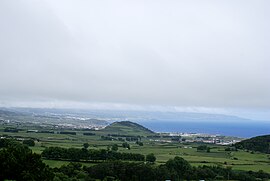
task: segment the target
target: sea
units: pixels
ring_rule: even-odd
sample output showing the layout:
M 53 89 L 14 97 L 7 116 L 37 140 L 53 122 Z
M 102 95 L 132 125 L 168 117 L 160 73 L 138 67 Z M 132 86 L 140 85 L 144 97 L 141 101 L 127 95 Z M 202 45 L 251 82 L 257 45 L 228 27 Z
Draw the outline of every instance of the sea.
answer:
M 181 121 L 183 122 L 168 120 L 161 120 L 155 121 L 151 120 L 153 121 L 138 121 L 138 123 L 156 132 L 162 132 L 195 133 L 202 133 L 215 134 L 227 136 L 234 136 L 244 138 L 248 138 L 256 136 L 270 134 L 270 122 L 263 121 L 253 122 L 197 122 L 187 122 Z

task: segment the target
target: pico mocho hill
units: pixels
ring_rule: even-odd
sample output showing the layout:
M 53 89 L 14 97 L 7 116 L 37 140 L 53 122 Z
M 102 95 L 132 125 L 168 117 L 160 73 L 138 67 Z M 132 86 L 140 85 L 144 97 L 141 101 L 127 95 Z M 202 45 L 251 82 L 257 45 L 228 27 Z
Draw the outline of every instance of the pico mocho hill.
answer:
M 155 134 L 156 133 L 147 128 L 143 127 L 143 126 L 133 122 L 127 121 L 122 121 L 120 122 L 115 122 L 109 125 L 102 130 L 104 132 L 111 133 L 109 134 L 127 135 L 131 135 L 138 136 L 136 135 L 142 136 L 146 136 Z

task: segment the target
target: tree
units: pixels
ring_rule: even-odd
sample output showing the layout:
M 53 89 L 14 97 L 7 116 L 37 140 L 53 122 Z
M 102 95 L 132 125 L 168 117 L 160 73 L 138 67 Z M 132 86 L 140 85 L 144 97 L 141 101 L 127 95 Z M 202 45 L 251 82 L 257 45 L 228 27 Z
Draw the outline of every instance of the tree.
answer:
M 44 180 L 44 181 L 48 180 L 53 180 L 54 175 L 51 169 L 42 162 L 41 157 L 40 155 L 33 153 L 32 152 L 28 147 L 20 143 L 14 144 L 14 143 L 0 150 L 0 171 L 1 169 L 0 176 L 0 180 L 6 180 L 4 179 L 15 180 L 20 180 L 24 181 L 33 180 Z
M 35 144 L 34 140 L 30 139 L 28 140 L 23 140 L 23 144 L 27 145 L 28 146 L 35 146 Z
M 146 161 L 149 162 L 154 163 L 156 160 L 156 158 L 154 154 L 152 153 L 148 154 L 146 157 Z
M 172 174 L 173 179 L 171 180 L 179 180 L 179 178 L 183 178 L 190 172 L 192 168 L 190 164 L 184 159 L 182 157 L 178 157 L 178 156 L 173 159 L 168 160 L 165 165 Z
M 123 149 L 124 148 L 130 149 L 130 145 L 126 142 L 125 141 L 122 145 Z
M 85 143 L 84 142 L 83 147 L 86 149 L 90 146 L 89 143 Z
M 118 146 L 119 145 L 116 144 L 112 145 L 111 150 L 113 151 L 117 151 L 118 150 Z

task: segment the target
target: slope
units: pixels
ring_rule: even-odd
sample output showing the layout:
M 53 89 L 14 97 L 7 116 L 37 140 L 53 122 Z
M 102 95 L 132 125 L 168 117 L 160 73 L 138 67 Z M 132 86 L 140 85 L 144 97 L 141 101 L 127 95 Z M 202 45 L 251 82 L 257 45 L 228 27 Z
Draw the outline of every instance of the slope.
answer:
M 102 131 L 107 133 L 110 134 L 127 135 L 134 135 L 144 136 L 151 135 L 155 134 L 155 133 L 147 128 L 144 127 L 136 123 L 128 121 L 122 121 L 120 122 L 115 122 L 109 125 L 102 130 Z
M 253 151 L 258 151 L 264 153 L 270 153 L 270 135 L 262 135 L 264 136 L 259 136 L 248 139 L 235 144 L 235 147 L 241 149 L 245 149 Z

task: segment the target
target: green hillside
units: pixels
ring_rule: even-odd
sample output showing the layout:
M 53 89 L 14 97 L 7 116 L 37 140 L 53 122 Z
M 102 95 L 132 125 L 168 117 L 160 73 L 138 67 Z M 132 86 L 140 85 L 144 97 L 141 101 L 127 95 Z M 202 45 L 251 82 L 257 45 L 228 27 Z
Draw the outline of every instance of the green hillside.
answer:
M 235 144 L 235 147 L 241 149 L 245 149 L 253 151 L 258 151 L 264 153 L 270 153 L 270 135 L 266 135 L 262 136 L 259 136 L 248 139 Z
M 136 135 L 144 136 L 156 134 L 154 132 L 144 127 L 143 126 L 133 122 L 127 121 L 122 121 L 120 122 L 115 122 L 109 125 L 102 130 L 104 132 L 111 134 L 127 135 L 131 135 L 138 136 Z

